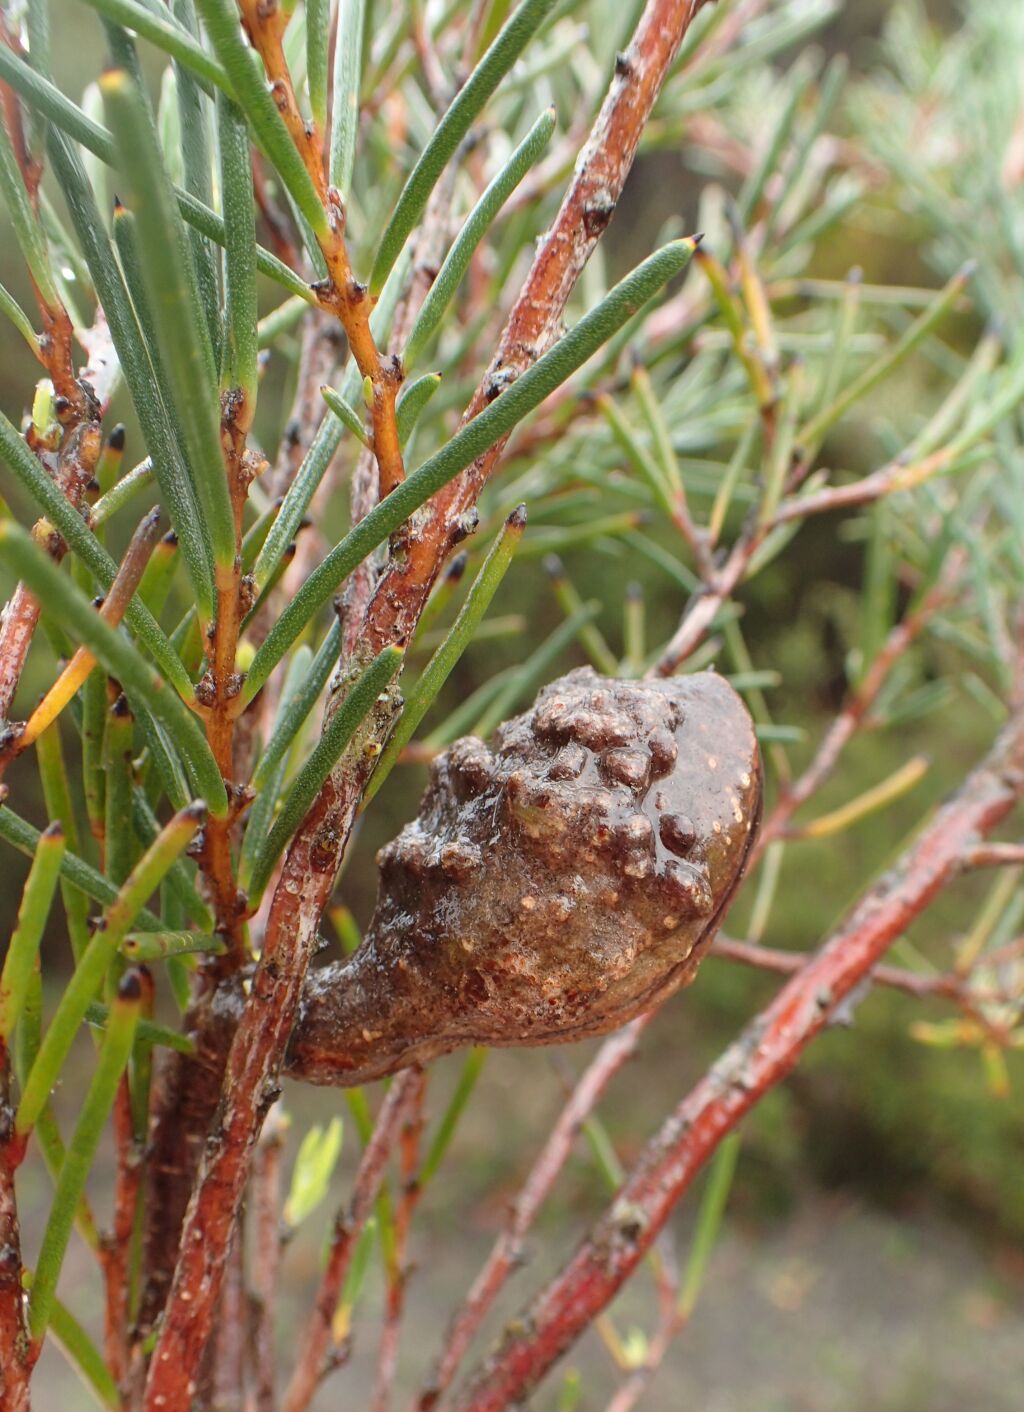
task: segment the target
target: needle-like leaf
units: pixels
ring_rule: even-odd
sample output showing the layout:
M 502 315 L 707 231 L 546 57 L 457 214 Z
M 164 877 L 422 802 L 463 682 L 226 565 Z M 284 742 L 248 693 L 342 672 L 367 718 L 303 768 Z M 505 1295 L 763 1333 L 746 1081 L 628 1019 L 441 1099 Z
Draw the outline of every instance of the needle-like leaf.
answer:
M 408 369 L 414 366 L 423 348 L 440 323 L 464 276 L 474 253 L 507 199 L 545 149 L 554 130 L 555 116 L 553 109 L 547 109 L 535 122 L 526 136 L 493 179 L 477 202 L 448 253 L 422 305 L 402 356 Z
M 199 722 L 182 701 L 124 635 L 104 621 L 89 602 L 21 527 L 8 522 L 0 523 L 0 553 L 48 607 L 122 685 L 131 696 L 135 696 L 160 720 L 179 747 L 193 777 L 193 784 L 215 814 L 227 813 L 227 798 L 224 783 Z
M 407 698 L 402 714 L 391 735 L 364 794 L 363 808 L 369 803 L 389 774 L 462 655 L 471 642 L 512 560 L 526 527 L 526 506 L 521 504 L 509 516 L 483 564 L 452 627 L 423 670 Z
M 188 469 L 203 513 L 215 566 L 230 569 L 236 553 L 234 518 L 220 440 L 219 411 L 211 350 L 187 239 L 141 94 L 127 72 L 115 70 L 104 75 L 101 84 L 109 119 L 118 142 L 121 171 L 128 184 L 128 204 L 136 213 L 144 282 L 188 460 Z
M 555 0 L 522 0 L 476 66 L 439 123 L 411 173 L 380 241 L 370 280 L 371 293 L 379 293 L 406 240 L 417 222 L 441 173 L 486 103 L 552 9 Z
M 353 569 L 415 510 L 499 440 L 563 383 L 675 274 L 688 264 L 697 242 L 688 238 L 664 246 L 628 275 L 564 337 L 380 503 L 331 551 L 294 597 L 256 653 L 243 690 L 243 699 L 251 700 L 310 618 L 321 608 Z
M 337 710 L 328 722 L 316 747 L 293 781 L 271 830 L 258 852 L 253 866 L 251 892 L 253 900 L 261 896 L 276 860 L 301 822 L 320 789 L 357 730 L 400 667 L 405 654 L 398 647 L 387 647 L 378 655 L 354 684 Z

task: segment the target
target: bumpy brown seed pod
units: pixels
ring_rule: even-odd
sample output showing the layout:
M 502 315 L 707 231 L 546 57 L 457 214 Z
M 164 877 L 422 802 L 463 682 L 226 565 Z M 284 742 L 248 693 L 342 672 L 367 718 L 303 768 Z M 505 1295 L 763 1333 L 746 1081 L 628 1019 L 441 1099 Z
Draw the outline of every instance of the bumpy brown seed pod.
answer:
M 476 738 L 460 739 L 435 761 L 419 816 L 378 854 L 380 885 L 377 907 L 364 942 L 352 957 L 311 975 L 286 1064 L 291 1075 L 318 1083 L 355 1085 L 468 1044 L 508 1046 L 560 1043 L 613 1030 L 690 981 L 740 880 L 761 813 L 761 769 L 753 725 L 741 699 L 713 672 L 666 680 L 617 681 L 582 668 L 545 687 L 531 710 L 499 728 L 493 750 Z

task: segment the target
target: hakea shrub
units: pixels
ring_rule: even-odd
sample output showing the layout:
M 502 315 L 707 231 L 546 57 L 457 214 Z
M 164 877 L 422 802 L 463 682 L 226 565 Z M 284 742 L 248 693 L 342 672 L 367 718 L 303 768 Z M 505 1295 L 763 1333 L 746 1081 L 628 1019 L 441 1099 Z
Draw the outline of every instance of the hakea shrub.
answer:
M 604 1033 L 435 1358 L 417 1366 L 420 1408 L 517 1406 L 641 1264 L 702 1165 L 714 1158 L 691 1258 L 681 1270 L 658 1244 L 658 1329 L 625 1347 L 600 1320 L 623 1374 L 611 1405 L 633 1406 L 693 1307 L 736 1157 L 732 1130 L 868 978 L 959 1007 L 917 1037 L 977 1047 L 997 1088 L 1020 1033 L 1019 949 L 995 923 L 880 967 L 885 951 L 962 871 L 1022 863 L 1019 844 L 989 840 L 1024 788 L 1017 618 L 1022 563 L 1002 518 L 1024 384 L 1024 351 L 989 331 L 965 358 L 969 269 L 935 292 L 819 277 L 814 255 L 885 182 L 876 154 L 830 133 L 843 116 L 845 69 L 804 44 L 837 8 L 827 0 L 649 0 L 641 7 L 531 0 L 381 7 L 368 1 L 78 0 L 61 13 L 63 38 L 100 32 L 107 64 L 80 94 L 59 86 L 47 0 L 2 18 L 0 179 L 28 295 L 0 291 L 2 311 L 38 366 L 21 428 L 0 417 L 0 454 L 12 509 L 0 522 L 0 558 L 10 592 L 0 628 L 0 839 L 30 862 L 0 979 L 0 1402 L 26 1409 L 39 1352 L 52 1337 L 103 1408 L 307 1407 L 345 1358 L 365 1268 L 379 1246 L 387 1289 L 373 1407 L 392 1404 L 414 1210 L 446 1155 L 490 1045 L 553 1043 Z M 930 768 L 918 755 L 868 785 L 843 773 L 849 741 L 959 711 L 1006 721 L 989 754 L 811 956 L 772 946 L 780 896 L 820 850 L 909 796 Z M 799 530 L 822 514 L 865 545 L 864 595 L 847 646 L 843 703 L 814 750 L 768 706 L 779 673 L 744 627 L 747 586 L 799 552 Z M 623 1173 L 593 1111 L 660 1000 L 691 978 L 706 952 L 792 976 Z M 282 1234 L 323 1200 L 338 1155 L 337 1123 L 306 1134 L 281 1206 L 281 1124 L 267 1121 L 288 1076 L 346 1085 L 363 1149 L 289 1368 L 274 1359 Z M 616 1195 L 576 1252 L 464 1384 L 456 1377 L 584 1123 Z M 434 759 L 422 811 L 382 853 L 379 906 L 362 946 L 346 909 L 332 909 L 348 959 L 311 969 L 353 829 L 388 777 Z M 655 239 L 633 194 L 617 224 L 641 261 L 615 282 L 601 245 L 638 152 L 672 149 L 692 164 L 702 240 L 673 219 Z M 525 583 L 540 552 L 562 620 L 547 637 L 486 614 L 511 565 Z M 438 700 L 467 647 L 490 636 L 513 656 L 444 715 Z M 865 430 L 852 472 L 828 461 L 855 417 L 891 388 L 886 424 Z M 41 1161 L 54 1180 L 42 1231 L 21 1232 L 16 1198 Z M 428 1125 L 428 1061 L 470 1045 L 451 1094 Z M 573 553 L 631 581 L 586 598 L 558 555 Z M 72 1239 L 93 1253 L 100 1303 L 59 1279 Z M 745 939 L 714 937 L 746 868 Z M 86 1180 L 102 1152 L 114 1153 L 108 1210 L 96 1210 Z M 275 376 L 289 383 L 287 415 L 257 405 Z M 846 802 L 797 817 L 835 775 Z M 79 1097 L 67 1130 L 52 1098 L 61 1081 Z M 1003 872 L 986 915 L 1010 916 Z

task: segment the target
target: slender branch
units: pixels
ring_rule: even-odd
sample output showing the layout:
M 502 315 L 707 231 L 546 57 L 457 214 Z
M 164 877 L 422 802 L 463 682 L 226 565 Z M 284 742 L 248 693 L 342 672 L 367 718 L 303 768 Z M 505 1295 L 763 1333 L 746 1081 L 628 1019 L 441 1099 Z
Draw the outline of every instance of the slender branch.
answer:
M 1015 867 L 1024 865 L 1024 844 L 1016 843 L 989 843 L 976 847 L 968 852 L 964 860 L 964 866 L 968 868 Z
M 524 1238 L 562 1170 L 583 1125 L 616 1073 L 633 1055 L 651 1014 L 641 1016 L 605 1040 L 570 1096 L 519 1193 L 506 1214 L 504 1226 L 464 1302 L 451 1323 L 442 1354 L 427 1385 L 422 1390 L 418 1404 L 419 1412 L 430 1412 L 448 1389 L 474 1337 L 505 1283 L 522 1262 Z
M 387 1256 L 387 1286 L 384 1322 L 379 1346 L 377 1371 L 372 1400 L 372 1412 L 389 1412 L 397 1366 L 398 1348 L 405 1306 L 405 1295 L 409 1273 L 406 1263 L 409 1231 L 420 1193 L 417 1177 L 420 1145 L 424 1123 L 423 1101 L 425 1095 L 426 1079 L 422 1070 L 412 1070 L 418 1081 L 413 1087 L 407 1102 L 398 1141 L 400 1161 L 400 1194 L 395 1211 L 393 1245 Z
M 529 1308 L 454 1407 L 460 1412 L 496 1412 L 524 1399 L 552 1365 L 608 1303 L 639 1263 L 701 1167 L 724 1137 L 761 1098 L 792 1071 L 804 1049 L 834 1018 L 839 1005 L 870 973 L 890 945 L 959 872 L 964 852 L 993 830 L 1024 794 L 1024 709 L 1018 709 L 986 760 L 973 771 L 957 794 L 936 813 L 893 870 L 867 892 L 830 940 L 804 965 L 688 1095 L 649 1144 L 616 1199 L 573 1256 Z
M 281 1251 L 280 1208 L 281 1194 L 281 1155 L 285 1136 L 280 1125 L 272 1123 L 262 1136 L 255 1159 L 252 1186 L 253 1255 L 251 1336 L 254 1371 L 253 1412 L 275 1412 L 275 1315 Z
M 991 991 L 979 992 L 971 985 L 969 976 L 956 973 L 925 974 L 879 964 L 872 969 L 870 977 L 872 983 L 895 989 L 919 999 L 941 998 L 960 1006 L 972 1007 L 980 1003 L 996 1003 L 1010 999 L 1007 995 Z M 801 971 L 808 961 L 808 952 L 782 950 L 720 936 L 712 944 L 709 955 L 780 975 L 793 975 Z
M 327 1369 L 326 1361 L 331 1337 L 331 1326 L 358 1237 L 370 1214 L 383 1182 L 386 1166 L 402 1125 L 418 1103 L 422 1092 L 423 1076 L 421 1070 L 411 1069 L 400 1074 L 392 1084 L 384 1100 L 371 1138 L 363 1154 L 354 1182 L 348 1208 L 336 1218 L 330 1250 L 303 1341 L 283 1403 L 284 1412 L 306 1412 Z

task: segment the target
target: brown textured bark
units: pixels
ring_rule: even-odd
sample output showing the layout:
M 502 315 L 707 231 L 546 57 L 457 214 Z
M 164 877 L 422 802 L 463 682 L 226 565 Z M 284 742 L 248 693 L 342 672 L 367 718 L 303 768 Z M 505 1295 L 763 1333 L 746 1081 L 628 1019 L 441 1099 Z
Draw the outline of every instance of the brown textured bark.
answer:
M 23 1153 L 23 1143 L 16 1138 L 14 1131 L 14 1111 L 9 1097 L 10 1069 L 6 1046 L 0 1041 L 0 1406 L 7 1412 L 28 1412 L 31 1363 L 23 1286 L 19 1220 L 15 1192 L 14 1175 Z

